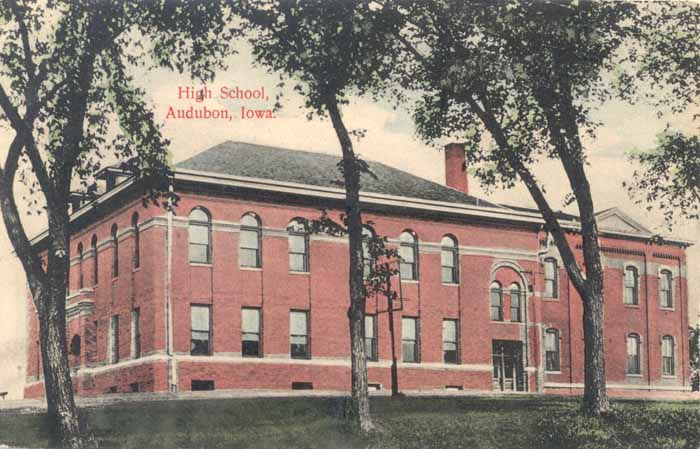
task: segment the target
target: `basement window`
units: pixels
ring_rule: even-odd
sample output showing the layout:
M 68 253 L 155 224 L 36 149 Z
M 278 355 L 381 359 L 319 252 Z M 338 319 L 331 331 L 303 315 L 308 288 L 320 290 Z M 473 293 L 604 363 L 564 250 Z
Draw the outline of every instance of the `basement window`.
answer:
M 191 391 L 211 391 L 215 390 L 215 384 L 213 380 L 191 380 Z
M 130 390 L 132 393 L 136 393 L 140 392 L 140 384 L 137 382 L 130 384 Z
M 446 385 L 445 388 L 445 390 L 452 391 L 461 391 L 464 389 L 462 385 Z
M 369 383 L 368 386 L 368 390 L 373 391 L 379 391 L 383 388 L 382 387 L 380 383 Z
M 313 386 L 312 382 L 292 382 L 292 390 L 313 390 Z

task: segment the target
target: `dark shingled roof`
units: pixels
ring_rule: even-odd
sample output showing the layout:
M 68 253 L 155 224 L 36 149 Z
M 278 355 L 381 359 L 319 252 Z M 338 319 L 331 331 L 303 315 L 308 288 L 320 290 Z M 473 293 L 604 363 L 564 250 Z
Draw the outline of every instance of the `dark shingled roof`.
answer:
M 241 142 L 226 141 L 177 164 L 174 168 L 212 172 L 227 175 L 258 178 L 326 187 L 342 188 L 341 175 L 337 167 L 340 157 L 319 153 L 286 149 Z M 391 195 L 454 203 L 459 203 L 489 207 L 501 207 L 450 188 L 374 161 L 367 161 L 371 171 L 377 178 L 364 173 L 361 179 L 362 191 Z

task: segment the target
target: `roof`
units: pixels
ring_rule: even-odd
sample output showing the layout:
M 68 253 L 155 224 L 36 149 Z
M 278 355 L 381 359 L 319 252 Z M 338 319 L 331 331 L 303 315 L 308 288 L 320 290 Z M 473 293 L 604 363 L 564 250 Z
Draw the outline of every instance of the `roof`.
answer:
M 229 175 L 264 179 L 317 186 L 338 188 L 342 187 L 342 177 L 337 165 L 341 159 L 336 156 L 320 153 L 287 149 L 242 142 L 226 141 L 177 164 L 174 169 L 185 169 Z M 451 203 L 469 204 L 484 207 L 500 208 L 500 206 L 426 179 L 422 178 L 375 161 L 367 161 L 370 170 L 376 177 L 366 173 L 361 174 L 361 191 Z

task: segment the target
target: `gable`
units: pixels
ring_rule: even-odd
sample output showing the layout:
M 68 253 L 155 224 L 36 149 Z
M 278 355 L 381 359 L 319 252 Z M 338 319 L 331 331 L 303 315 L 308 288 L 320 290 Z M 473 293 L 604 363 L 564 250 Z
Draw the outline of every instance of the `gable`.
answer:
M 632 234 L 643 235 L 650 235 L 651 233 L 647 228 L 635 221 L 617 208 L 612 208 L 597 214 L 598 228 L 602 230 Z

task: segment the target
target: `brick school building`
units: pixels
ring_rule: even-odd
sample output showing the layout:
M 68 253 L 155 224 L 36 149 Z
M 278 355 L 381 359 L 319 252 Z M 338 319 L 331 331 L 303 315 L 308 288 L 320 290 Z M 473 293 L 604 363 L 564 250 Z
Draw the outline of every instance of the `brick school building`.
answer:
M 104 185 L 96 199 L 76 194 L 72 215 L 71 265 L 67 312 L 69 358 L 77 395 L 90 396 L 110 393 L 256 389 L 273 390 L 312 389 L 328 391 L 350 389 L 348 263 L 347 238 L 308 233 L 306 223 L 325 210 L 336 220 L 343 211 L 344 193 L 339 184 L 338 158 L 329 155 L 227 141 L 175 165 L 173 187 L 180 200 L 174 210 L 142 205 L 140 187 L 118 168 L 107 168 L 99 175 Z M 469 195 L 463 148 L 452 144 L 445 149 L 446 187 L 379 163 L 368 162 L 375 177 L 363 175 L 362 207 L 365 232 L 387 237 L 404 258 L 394 284 L 399 294 L 394 313 L 399 383 L 401 390 L 485 390 L 575 394 L 583 391 L 582 305 L 537 210 L 491 203 Z M 686 242 L 669 238 L 658 244 L 646 228 L 615 208 L 598 213 L 605 281 L 605 338 L 607 383 L 612 394 L 635 396 L 689 392 Z M 374 295 L 368 299 L 365 326 L 369 379 L 372 389 L 390 389 L 391 346 L 386 298 Z M 26 398 L 44 395 L 35 310 L 30 301 Z M 582 259 L 577 217 L 562 213 L 559 217 L 578 258 Z M 38 236 L 35 245 L 45 245 L 46 235 Z

